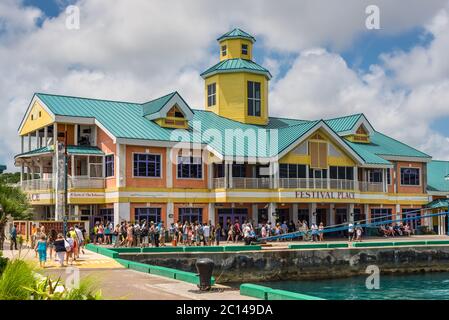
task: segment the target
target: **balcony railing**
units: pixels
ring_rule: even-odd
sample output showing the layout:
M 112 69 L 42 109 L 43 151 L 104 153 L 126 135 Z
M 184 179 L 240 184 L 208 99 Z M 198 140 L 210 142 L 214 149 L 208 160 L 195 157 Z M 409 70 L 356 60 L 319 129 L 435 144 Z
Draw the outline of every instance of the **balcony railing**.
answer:
M 367 182 L 363 181 L 365 182 L 359 182 L 359 185 L 360 191 L 365 192 L 383 192 L 384 190 L 384 188 L 383 183 L 379 183 Z
M 68 188 L 71 189 L 103 189 L 105 186 L 105 180 L 104 178 L 100 178 L 78 177 L 70 177 L 68 181 Z
M 279 178 L 279 188 L 290 189 L 313 189 L 342 190 L 346 190 L 368 192 L 383 192 L 383 183 L 358 182 L 359 187 L 356 186 L 356 182 L 352 180 L 322 179 L 318 178 L 314 179 L 300 178 Z M 232 178 L 232 185 L 229 181 L 227 186 L 225 186 L 225 178 L 215 178 L 213 181 L 213 187 L 216 188 L 245 189 L 267 189 L 272 188 L 271 178 Z
M 240 189 L 266 189 L 270 188 L 270 178 L 232 178 L 232 184 L 233 188 Z
M 68 177 L 68 189 L 103 189 L 105 186 L 104 178 L 99 178 L 77 177 Z M 23 180 L 19 185 L 23 191 L 49 190 L 54 188 L 53 179 L 31 179 L 29 180 Z
M 48 190 L 53 188 L 53 184 L 52 179 L 31 179 L 29 180 L 23 180 L 20 185 L 23 191 L 46 190 Z

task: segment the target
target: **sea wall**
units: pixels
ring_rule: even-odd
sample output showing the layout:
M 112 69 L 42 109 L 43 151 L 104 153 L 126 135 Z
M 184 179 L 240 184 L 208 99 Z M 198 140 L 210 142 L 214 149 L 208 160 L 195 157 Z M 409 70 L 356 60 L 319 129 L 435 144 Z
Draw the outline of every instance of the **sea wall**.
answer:
M 449 271 L 449 246 L 431 246 L 427 247 L 364 248 L 332 249 L 282 250 L 270 250 L 239 252 L 218 252 L 142 253 L 120 253 L 120 258 L 148 264 L 172 268 L 190 272 L 196 272 L 195 261 L 200 258 L 211 258 L 215 264 L 213 275 L 217 283 L 236 282 L 247 282 L 308 279 L 327 279 L 365 274 L 368 266 L 375 265 L 379 268 L 381 273 L 404 273 L 442 271 Z

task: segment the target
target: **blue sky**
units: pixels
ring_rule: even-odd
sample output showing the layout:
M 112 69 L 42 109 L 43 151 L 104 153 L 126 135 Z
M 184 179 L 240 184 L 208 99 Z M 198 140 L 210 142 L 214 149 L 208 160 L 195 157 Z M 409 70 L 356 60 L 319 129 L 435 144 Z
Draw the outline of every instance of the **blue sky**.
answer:
M 17 127 L 34 91 L 132 101 L 146 101 L 175 90 L 179 91 L 192 107 L 203 106 L 203 81 L 198 74 L 218 60 L 216 37 L 234 27 L 240 27 L 258 38 L 254 50 L 256 61 L 269 69 L 275 76 L 270 84 L 270 114 L 305 119 L 327 118 L 361 112 L 366 114 L 376 129 L 441 159 L 449 159 L 449 106 L 445 105 L 449 88 L 449 69 L 446 64 L 449 47 L 449 8 L 449 0 L 410 0 L 404 9 L 403 0 L 376 0 L 381 9 L 381 30 L 367 30 L 364 23 L 367 0 L 345 0 L 345 7 L 335 1 L 324 0 L 308 1 L 292 0 L 258 1 L 259 8 L 250 15 L 244 14 L 254 7 L 254 0 L 230 0 L 225 8 L 215 1 L 199 0 L 150 1 L 146 0 L 95 0 L 1 0 L 0 5 L 0 57 L 9 56 L 8 62 L 0 60 L 0 68 L 11 77 L 0 80 L 0 106 L 8 120 L 0 129 L 0 162 L 12 167 L 12 158 L 21 146 L 17 136 Z M 81 13 L 81 27 L 79 31 L 69 31 L 64 27 L 65 9 L 69 4 L 77 4 Z M 387 61 L 381 60 L 380 55 L 391 54 Z M 38 7 L 44 14 L 31 10 Z M 166 18 L 166 12 L 171 12 L 171 19 Z

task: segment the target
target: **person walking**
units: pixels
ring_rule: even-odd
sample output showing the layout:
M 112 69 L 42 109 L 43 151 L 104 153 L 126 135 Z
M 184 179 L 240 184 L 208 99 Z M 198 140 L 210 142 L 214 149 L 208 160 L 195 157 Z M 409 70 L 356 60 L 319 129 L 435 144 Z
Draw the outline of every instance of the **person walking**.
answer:
M 47 257 L 47 241 L 45 236 L 41 234 L 41 238 L 37 241 L 36 245 L 35 250 L 38 254 L 40 267 L 45 268 L 45 265 Z
M 214 229 L 214 237 L 216 245 L 219 246 L 220 244 L 222 229 L 220 224 L 218 223 L 217 223 Z
M 12 251 L 14 247 L 16 251 L 17 249 L 18 251 L 17 244 L 17 231 L 16 226 L 17 225 L 13 224 L 11 229 L 10 230 L 10 250 Z
M 59 233 L 57 236 L 56 240 L 54 241 L 54 245 L 57 258 L 61 267 L 64 267 L 64 263 L 65 257 L 67 251 L 65 246 L 65 242 L 62 233 Z
M 47 246 L 49 250 L 49 256 L 51 261 L 53 259 L 53 255 L 54 247 L 55 249 L 54 243 L 57 237 L 57 233 L 55 229 L 51 229 L 49 235 L 47 243 Z M 57 257 L 55 253 L 55 261 Z

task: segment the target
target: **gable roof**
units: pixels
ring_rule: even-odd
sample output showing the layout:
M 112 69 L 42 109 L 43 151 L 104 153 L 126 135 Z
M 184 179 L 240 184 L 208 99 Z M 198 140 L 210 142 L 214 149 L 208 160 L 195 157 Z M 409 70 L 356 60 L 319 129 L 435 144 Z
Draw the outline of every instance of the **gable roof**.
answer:
M 147 119 L 152 120 L 166 117 L 169 110 L 176 104 L 187 120 L 192 119 L 193 115 L 193 111 L 187 104 L 184 99 L 180 96 L 178 92 L 175 92 L 149 102 L 142 104 L 142 110 L 143 114 Z
M 217 39 L 218 42 L 228 39 L 236 39 L 241 38 L 249 40 L 253 43 L 257 41 L 256 40 L 253 36 L 248 33 L 244 31 L 239 28 L 236 28 L 224 34 L 218 38 Z
M 273 78 L 272 77 L 271 73 L 266 69 L 253 61 L 239 58 L 234 58 L 232 59 L 228 59 L 221 61 L 200 74 L 204 79 L 214 74 L 221 73 L 229 73 L 242 71 L 263 74 L 269 79 Z
M 143 114 L 144 116 L 156 113 L 160 111 L 166 104 L 176 93 L 177 92 L 173 92 L 171 93 L 161 97 L 142 104 L 142 108 Z
M 427 185 L 428 185 L 427 189 L 430 191 L 445 192 L 449 192 L 449 180 L 446 180 L 449 175 L 449 161 L 432 160 L 427 166 Z

